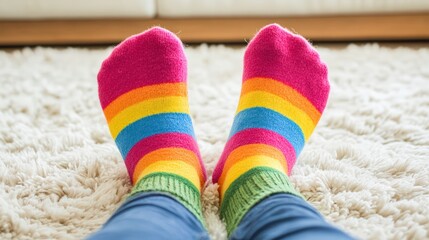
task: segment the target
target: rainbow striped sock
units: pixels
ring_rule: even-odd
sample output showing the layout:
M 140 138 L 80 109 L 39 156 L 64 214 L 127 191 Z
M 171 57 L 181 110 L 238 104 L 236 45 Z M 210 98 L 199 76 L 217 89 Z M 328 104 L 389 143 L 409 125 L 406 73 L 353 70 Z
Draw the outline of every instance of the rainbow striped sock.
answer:
M 213 174 L 213 181 L 220 185 L 221 207 L 221 217 L 225 220 L 229 234 L 234 230 L 249 209 L 264 198 L 275 193 L 283 192 L 299 195 L 294 189 L 288 178 L 297 158 L 318 122 L 325 107 L 329 91 L 326 66 L 321 61 L 318 54 L 306 40 L 300 36 L 291 33 L 276 24 L 272 24 L 262 29 L 249 44 L 245 53 L 242 91 L 237 111 L 228 141 Z
M 133 186 L 132 195 L 139 192 L 156 191 L 165 192 L 172 195 L 200 219 L 204 223 L 201 210 L 200 193 L 206 179 L 206 172 L 202 163 L 195 137 L 188 104 L 186 79 L 187 75 L 187 63 L 181 41 L 169 31 L 156 27 L 145 32 L 128 38 L 116 47 L 108 58 L 103 63 L 98 75 L 99 97 L 111 133 L 124 159 Z

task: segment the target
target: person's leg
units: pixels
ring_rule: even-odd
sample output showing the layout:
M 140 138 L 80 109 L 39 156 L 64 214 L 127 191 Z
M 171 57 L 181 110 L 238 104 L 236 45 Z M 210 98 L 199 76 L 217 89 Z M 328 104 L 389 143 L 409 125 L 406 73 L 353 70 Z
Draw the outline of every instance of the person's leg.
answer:
M 139 193 L 127 200 L 105 224 L 101 230 L 100 230 L 88 238 L 91 240 L 144 239 L 209 239 L 207 231 L 200 221 L 186 208 L 179 202 L 172 197 L 162 193 L 149 193 Z
M 192 213 L 194 217 L 204 225 L 201 207 L 201 191 L 206 179 L 206 172 L 202 162 L 196 141 L 189 110 L 187 91 L 187 62 L 181 41 L 172 33 L 159 27 L 155 27 L 135 36 L 130 37 L 117 46 L 103 63 L 97 77 L 100 102 L 112 136 L 116 143 L 125 163 L 133 188 L 131 192 L 132 197 L 145 191 L 155 194 L 161 192 L 166 193 Z M 106 226 L 110 233 L 114 230 L 122 233 L 122 227 L 130 228 L 127 224 L 132 224 L 127 219 L 135 218 L 134 210 L 144 216 L 156 210 L 158 218 L 152 217 L 147 221 L 155 221 L 151 226 L 155 227 L 160 222 L 170 222 L 169 218 L 178 219 L 170 214 L 160 213 L 159 208 L 164 210 L 165 206 L 158 203 L 150 203 L 154 198 L 142 198 L 138 201 L 134 200 L 131 208 L 124 204 L 125 213 L 113 218 Z M 131 226 L 137 227 L 133 230 L 143 236 L 149 231 L 153 234 L 158 232 L 160 237 L 168 233 L 161 229 L 150 229 L 142 226 L 147 223 L 138 221 Z M 185 221 L 176 222 L 185 229 Z M 165 198 L 163 202 L 172 201 Z M 120 221 L 121 225 L 114 225 Z
M 354 238 L 325 221 L 322 215 L 308 203 L 300 197 L 291 194 L 279 193 L 266 198 L 253 207 L 243 218 L 230 237 L 231 240 L 246 239 L 279 239 L 302 240 L 312 239 L 329 240 L 333 239 L 338 240 L 349 240 Z
M 213 182 L 218 183 L 221 201 L 220 217 L 226 222 L 228 234 L 231 235 L 240 223 L 245 215 L 252 211 L 253 207 L 271 195 L 278 193 L 286 193 L 301 198 L 300 194 L 293 188 L 288 176 L 291 172 L 296 160 L 317 124 L 326 105 L 329 92 L 329 85 L 326 66 L 321 60 L 316 50 L 302 37 L 290 32 L 276 24 L 272 24 L 262 29 L 252 40 L 245 51 L 242 89 L 237 111 L 228 141 L 213 174 Z M 272 218 L 279 217 L 278 225 L 283 221 L 282 226 L 287 234 L 289 224 L 293 226 L 293 218 L 277 215 L 264 215 L 267 219 L 250 218 L 256 221 L 272 222 Z M 289 209 L 299 209 L 290 205 L 283 207 Z M 278 205 L 284 204 L 288 205 L 288 201 L 284 201 Z M 277 210 L 278 206 L 272 206 Z M 322 218 L 318 218 L 322 224 Z M 313 238 L 322 238 L 318 236 Z

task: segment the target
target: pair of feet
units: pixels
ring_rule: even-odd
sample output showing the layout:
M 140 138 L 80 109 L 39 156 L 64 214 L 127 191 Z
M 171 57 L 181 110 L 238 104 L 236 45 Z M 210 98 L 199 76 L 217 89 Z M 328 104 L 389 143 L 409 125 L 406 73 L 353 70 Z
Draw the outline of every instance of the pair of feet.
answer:
M 237 111 L 228 141 L 213 174 L 213 182 L 218 183 L 221 202 L 221 217 L 226 221 L 228 233 L 234 229 L 248 210 L 259 201 L 274 193 L 285 192 L 299 195 L 290 184 L 288 177 L 298 156 L 317 124 L 325 107 L 329 91 L 326 67 L 315 50 L 305 39 L 286 30 L 275 24 L 262 28 L 249 44 L 245 52 L 242 88 Z M 171 194 L 204 223 L 201 211 L 200 193 L 207 179 L 205 168 L 199 152 L 189 112 L 186 81 L 187 77 L 187 62 L 182 43 L 174 34 L 159 27 L 155 27 L 125 40 L 115 48 L 111 54 L 103 63 L 98 75 L 99 93 L 100 101 L 111 133 L 124 159 L 133 187 L 132 193 L 159 191 Z

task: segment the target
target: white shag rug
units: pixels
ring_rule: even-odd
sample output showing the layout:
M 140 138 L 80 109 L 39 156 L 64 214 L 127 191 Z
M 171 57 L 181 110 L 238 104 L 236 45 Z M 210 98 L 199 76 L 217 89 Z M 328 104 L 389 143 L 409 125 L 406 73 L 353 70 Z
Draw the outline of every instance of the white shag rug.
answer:
M 333 223 L 358 237 L 366 239 L 428 239 L 429 233 L 429 49 L 383 48 L 377 45 L 351 46 L 344 49 L 319 48 L 322 58 L 328 63 L 332 89 L 328 106 L 318 127 L 300 157 L 292 175 L 292 180 L 298 190 Z M 96 74 L 100 64 L 111 49 L 96 50 L 35 48 L 0 53 L 0 239 L 80 239 L 97 230 L 122 203 L 131 189 L 124 164 L 110 136 L 98 102 L 96 86 Z M 189 60 L 189 85 L 191 109 L 200 148 L 210 176 L 223 147 L 230 127 L 240 91 L 243 49 L 203 45 L 199 47 L 186 49 Z M 205 213 L 213 239 L 225 239 L 225 230 L 217 214 L 217 201 L 216 186 L 208 185 L 203 197 Z

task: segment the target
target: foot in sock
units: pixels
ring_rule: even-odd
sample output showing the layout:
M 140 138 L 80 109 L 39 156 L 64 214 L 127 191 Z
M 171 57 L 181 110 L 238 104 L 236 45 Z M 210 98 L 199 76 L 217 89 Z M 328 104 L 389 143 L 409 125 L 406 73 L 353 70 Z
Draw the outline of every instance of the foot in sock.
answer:
M 139 192 L 158 191 L 164 192 L 173 196 L 182 203 L 203 222 L 200 199 L 200 191 L 205 182 L 206 174 L 197 145 L 189 112 L 186 81 L 187 75 L 187 63 L 181 41 L 173 34 L 161 28 L 155 27 L 143 33 L 130 37 L 117 46 L 110 55 L 103 63 L 98 75 L 99 93 L 100 102 L 111 133 L 125 162 L 133 186 L 132 195 Z
M 228 141 L 213 174 L 213 182 L 218 183 L 221 200 L 221 218 L 226 221 L 228 233 L 232 232 L 249 209 L 258 202 L 270 195 L 282 192 L 300 195 L 293 188 L 288 178 L 297 158 L 318 122 L 325 107 L 329 92 L 329 83 L 327 77 L 327 67 L 320 59 L 315 49 L 303 38 L 290 32 L 276 24 L 272 24 L 262 29 L 249 44 L 245 52 L 242 88 L 237 111 Z

